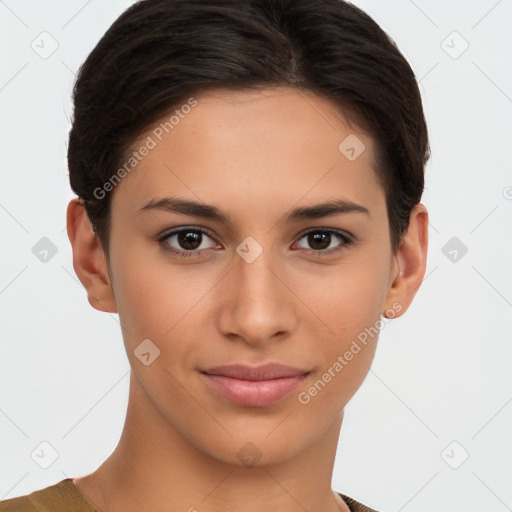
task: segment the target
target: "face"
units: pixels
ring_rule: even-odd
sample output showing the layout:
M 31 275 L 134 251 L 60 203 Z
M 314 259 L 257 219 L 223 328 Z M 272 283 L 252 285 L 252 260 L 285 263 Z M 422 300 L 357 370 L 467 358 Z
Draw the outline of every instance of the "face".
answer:
M 316 443 L 332 423 L 342 417 L 343 408 L 367 376 L 375 351 L 381 314 L 406 307 L 393 302 L 390 291 L 398 266 L 391 248 L 384 192 L 373 169 L 374 147 L 372 139 L 358 127 L 351 126 L 331 103 L 314 95 L 284 87 L 255 93 L 213 92 L 197 97 L 194 108 L 184 109 L 170 132 L 151 128 L 133 148 L 148 142 L 149 151 L 113 190 L 110 250 L 110 276 L 128 357 L 139 387 L 170 428 L 208 455 L 231 464 L 242 464 L 240 454 L 252 450 L 267 463 L 282 461 Z M 258 365 L 278 363 L 300 369 L 307 375 L 281 380 L 282 384 L 226 384 L 226 378 L 205 377 L 203 371 L 221 365 Z M 168 198 L 199 203 L 199 207 L 183 209 L 172 203 L 156 208 L 156 202 Z M 346 208 L 314 213 L 314 205 L 344 201 Z

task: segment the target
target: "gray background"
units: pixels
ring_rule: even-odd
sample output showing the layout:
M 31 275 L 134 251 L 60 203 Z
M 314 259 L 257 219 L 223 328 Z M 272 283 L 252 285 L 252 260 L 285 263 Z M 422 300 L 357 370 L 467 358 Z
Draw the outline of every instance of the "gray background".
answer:
M 510 149 L 512 110 L 511 36 L 512 0 L 463 2 L 395 0 L 390 2 L 357 1 L 393 38 L 414 69 L 420 83 L 431 140 L 432 156 L 426 170 L 426 189 L 422 200 L 430 212 L 430 242 L 426 278 L 408 313 L 384 326 L 371 372 L 347 408 L 334 470 L 333 488 L 382 511 L 451 512 L 500 512 L 512 509 L 512 373 L 512 314 L 512 175 Z M 128 393 L 129 369 L 117 315 L 98 312 L 87 303 L 86 292 L 73 271 L 71 249 L 65 229 L 66 204 L 73 197 L 67 177 L 66 146 L 71 114 L 71 91 L 75 72 L 106 30 L 131 1 L 65 0 L 43 1 L 0 1 L 2 64 L 0 71 L 1 147 L 0 227 L 2 235 L 0 262 L 0 500 L 32 492 L 66 478 L 90 473 L 115 449 L 124 422 Z

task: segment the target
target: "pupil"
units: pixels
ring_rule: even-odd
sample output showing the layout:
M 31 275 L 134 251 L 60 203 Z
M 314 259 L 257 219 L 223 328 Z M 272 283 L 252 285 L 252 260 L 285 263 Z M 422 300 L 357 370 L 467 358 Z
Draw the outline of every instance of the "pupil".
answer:
M 323 243 L 324 244 L 320 243 L 321 247 L 316 247 L 317 248 L 319 249 L 323 249 L 329 246 L 330 242 L 330 235 L 325 233 L 313 233 L 309 235 L 309 239 L 308 241 L 313 248 L 315 248 L 315 242 L 322 242 L 322 238 L 323 239 Z
M 197 247 L 201 245 L 196 243 L 200 238 L 202 236 L 198 233 L 190 232 L 181 232 L 178 237 L 180 245 L 184 248 L 192 250 L 197 249 Z

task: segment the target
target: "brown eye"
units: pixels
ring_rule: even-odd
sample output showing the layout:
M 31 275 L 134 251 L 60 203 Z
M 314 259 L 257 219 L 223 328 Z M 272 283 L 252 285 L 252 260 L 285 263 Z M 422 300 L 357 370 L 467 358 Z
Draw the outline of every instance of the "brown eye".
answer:
M 213 241 L 205 230 L 198 228 L 183 228 L 171 232 L 162 237 L 159 241 L 165 249 L 173 253 L 183 256 L 189 256 L 198 255 L 201 251 L 209 249 L 215 244 L 209 246 L 204 244 L 206 239 Z
M 329 254 L 335 252 L 352 243 L 351 239 L 346 235 L 338 231 L 325 229 L 315 229 L 304 234 L 301 239 L 306 239 L 306 242 L 309 247 L 301 247 L 304 249 L 311 249 L 313 252 Z
M 190 231 L 181 231 L 176 234 L 176 239 L 181 248 L 189 250 L 196 250 L 201 244 L 202 238 L 202 234 L 197 232 Z
M 321 250 L 329 247 L 332 238 L 330 234 L 321 232 L 323 233 L 311 233 L 307 235 L 308 239 L 308 243 L 312 248 Z

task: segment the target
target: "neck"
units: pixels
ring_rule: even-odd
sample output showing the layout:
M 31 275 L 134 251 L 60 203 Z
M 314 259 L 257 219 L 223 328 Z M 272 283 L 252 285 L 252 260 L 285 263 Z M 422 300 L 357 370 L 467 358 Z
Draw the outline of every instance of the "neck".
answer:
M 125 512 L 179 510 L 192 512 L 238 510 L 242 503 L 244 512 L 258 512 L 271 509 L 287 512 L 298 511 L 349 512 L 348 506 L 331 490 L 332 470 L 344 411 L 338 411 L 319 440 L 304 450 L 280 461 L 271 464 L 250 466 L 231 464 L 207 453 L 207 448 L 193 445 L 163 417 L 148 398 L 132 371 L 129 402 L 125 423 L 119 444 L 107 460 L 91 475 L 73 480 L 98 512 Z

